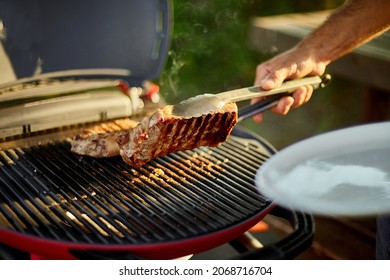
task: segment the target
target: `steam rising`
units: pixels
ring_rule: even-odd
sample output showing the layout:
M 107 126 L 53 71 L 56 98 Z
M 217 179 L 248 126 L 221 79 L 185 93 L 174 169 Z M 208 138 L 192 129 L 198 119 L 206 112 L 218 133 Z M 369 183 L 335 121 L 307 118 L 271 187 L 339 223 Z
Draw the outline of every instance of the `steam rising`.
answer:
M 259 54 L 251 51 L 247 45 L 250 20 L 247 14 L 248 8 L 253 1 L 216 0 L 214 1 L 176 1 L 174 7 L 174 15 L 173 38 L 168 61 L 164 71 L 159 81 L 161 92 L 168 103 L 176 103 L 180 101 L 199 94 L 220 92 L 235 88 L 252 85 L 256 66 L 260 59 Z

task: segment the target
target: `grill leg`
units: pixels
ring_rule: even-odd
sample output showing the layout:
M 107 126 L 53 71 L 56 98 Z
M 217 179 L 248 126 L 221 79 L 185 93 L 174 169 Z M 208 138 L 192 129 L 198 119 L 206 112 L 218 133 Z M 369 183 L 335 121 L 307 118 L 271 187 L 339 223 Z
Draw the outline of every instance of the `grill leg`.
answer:
M 0 243 L 0 261 L 1 259 L 10 260 L 25 260 L 30 259 L 30 254 L 26 252 L 19 250 L 4 244 Z
M 244 253 L 254 249 L 264 248 L 261 242 L 250 233 L 249 232 L 245 232 L 244 234 L 228 243 L 236 250 L 240 253 Z

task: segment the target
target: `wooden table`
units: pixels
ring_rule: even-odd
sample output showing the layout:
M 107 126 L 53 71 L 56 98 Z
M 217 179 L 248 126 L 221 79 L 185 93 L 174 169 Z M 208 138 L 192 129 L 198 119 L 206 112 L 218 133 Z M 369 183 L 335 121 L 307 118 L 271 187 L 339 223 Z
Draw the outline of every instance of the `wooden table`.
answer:
M 351 53 L 335 61 L 328 66 L 327 71 L 334 76 L 339 76 L 361 85 L 367 88 L 365 122 L 379 121 L 390 117 L 390 32 L 387 32 L 378 38 L 358 48 Z M 292 47 L 300 40 L 315 28 L 321 24 L 332 11 L 323 11 L 307 13 L 276 15 L 278 16 L 261 17 L 253 18 L 251 26 L 250 43 L 254 48 L 267 52 L 272 52 L 277 53 L 282 52 Z

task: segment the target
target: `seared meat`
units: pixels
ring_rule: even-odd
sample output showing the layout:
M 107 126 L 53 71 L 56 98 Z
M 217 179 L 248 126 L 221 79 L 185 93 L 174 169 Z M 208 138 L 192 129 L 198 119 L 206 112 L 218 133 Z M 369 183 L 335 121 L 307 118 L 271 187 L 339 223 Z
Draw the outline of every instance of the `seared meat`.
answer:
M 120 132 L 125 130 L 126 131 L 133 128 L 137 126 L 138 122 L 135 121 L 128 118 L 124 119 L 120 119 L 96 125 L 88 128 L 84 128 L 79 135 L 74 138 L 71 144 L 71 151 L 78 154 L 82 155 L 86 155 L 97 158 L 119 156 L 119 148 L 116 140 Z
M 198 117 L 187 119 L 172 114 L 172 106 L 168 105 L 161 108 L 151 115 L 143 119 L 136 128 L 121 132 L 117 140 L 122 158 L 128 164 L 132 166 L 141 166 L 154 158 L 162 156 L 176 151 L 193 149 L 200 146 L 207 146 L 214 147 L 219 145 L 226 140 L 237 121 L 237 107 L 235 103 L 228 103 L 221 109 L 209 114 Z

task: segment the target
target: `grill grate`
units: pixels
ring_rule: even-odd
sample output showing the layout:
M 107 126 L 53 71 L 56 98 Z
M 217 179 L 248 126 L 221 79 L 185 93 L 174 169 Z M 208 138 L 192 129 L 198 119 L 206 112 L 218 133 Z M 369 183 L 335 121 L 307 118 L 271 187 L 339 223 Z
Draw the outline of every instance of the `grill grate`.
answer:
M 98 244 L 140 244 L 170 241 L 194 237 L 226 228 L 253 216 L 269 206 L 271 202 L 256 191 L 254 184 L 254 176 L 259 166 L 268 158 L 269 154 L 258 141 L 232 136 L 218 148 L 201 147 L 190 151 L 179 152 L 155 159 L 141 168 L 133 168 L 125 164 L 120 157 L 105 159 L 95 159 L 76 155 L 70 152 L 70 143 L 65 141 L 22 148 L 8 149 L 0 152 L 0 228 L 41 238 L 79 243 Z

